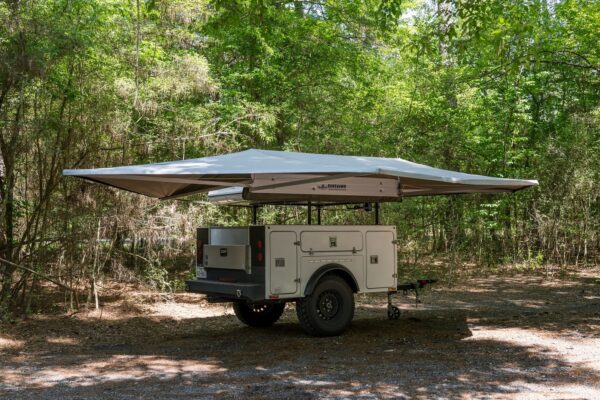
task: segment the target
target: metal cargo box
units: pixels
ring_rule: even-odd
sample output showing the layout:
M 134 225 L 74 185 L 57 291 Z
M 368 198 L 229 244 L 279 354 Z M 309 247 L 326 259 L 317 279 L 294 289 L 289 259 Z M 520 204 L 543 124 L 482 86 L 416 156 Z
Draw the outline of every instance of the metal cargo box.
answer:
M 249 244 L 249 231 L 247 227 L 239 228 L 211 227 L 209 229 L 209 243 L 212 245 L 245 245 Z
M 205 268 L 217 268 L 226 269 L 249 270 L 250 266 L 249 259 L 249 245 L 204 245 L 204 264 Z

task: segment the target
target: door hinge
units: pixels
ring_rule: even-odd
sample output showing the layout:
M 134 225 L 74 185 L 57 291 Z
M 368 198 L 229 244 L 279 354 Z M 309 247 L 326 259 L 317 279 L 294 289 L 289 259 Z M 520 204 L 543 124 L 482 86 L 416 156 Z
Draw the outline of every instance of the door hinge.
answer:
M 397 272 L 396 274 L 395 272 L 392 276 L 393 278 L 397 278 L 398 276 Z
M 296 241 L 292 243 L 295 245 L 298 246 L 302 245 L 301 244 L 301 242 L 300 241 Z
M 399 240 L 395 239 L 393 241 L 392 239 L 392 244 L 398 244 L 401 242 Z
M 300 281 L 300 278 L 297 278 L 293 280 L 295 281 L 293 282 L 300 283 L 301 279 Z

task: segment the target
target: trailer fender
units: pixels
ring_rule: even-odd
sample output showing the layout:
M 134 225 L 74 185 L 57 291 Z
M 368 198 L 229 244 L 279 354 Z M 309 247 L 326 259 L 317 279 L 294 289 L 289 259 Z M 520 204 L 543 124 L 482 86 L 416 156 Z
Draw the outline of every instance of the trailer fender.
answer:
M 337 264 L 329 264 L 321 267 L 314 272 L 308 282 L 303 295 L 308 296 L 311 294 L 322 277 L 328 274 L 334 274 L 339 276 L 343 278 L 348 284 L 354 293 L 358 292 L 359 287 L 355 278 L 351 271 L 347 268 L 341 265 Z

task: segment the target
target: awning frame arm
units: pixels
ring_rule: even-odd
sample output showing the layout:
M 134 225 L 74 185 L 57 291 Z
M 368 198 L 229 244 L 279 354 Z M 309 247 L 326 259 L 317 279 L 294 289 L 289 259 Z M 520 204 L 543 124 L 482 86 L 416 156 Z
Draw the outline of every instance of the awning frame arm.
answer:
M 213 180 L 167 177 L 158 175 L 148 176 L 131 174 L 117 175 L 110 175 L 94 174 L 93 177 L 98 178 L 128 179 L 134 180 L 156 182 L 194 184 L 218 186 L 233 187 L 237 186 L 244 187 L 249 187 L 252 181 L 248 179 L 232 182 Z

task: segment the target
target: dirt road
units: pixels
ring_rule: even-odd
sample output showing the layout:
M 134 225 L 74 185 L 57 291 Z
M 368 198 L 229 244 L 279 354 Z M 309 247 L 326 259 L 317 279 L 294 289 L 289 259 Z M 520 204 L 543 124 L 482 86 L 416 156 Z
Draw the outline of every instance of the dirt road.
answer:
M 170 299 L 125 288 L 119 293 L 105 297 L 103 311 L 71 315 L 41 316 L 0 326 L 0 398 L 15 399 L 181 399 L 214 398 L 264 399 L 421 398 L 600 399 L 600 286 L 592 274 L 559 281 L 527 276 L 471 280 L 468 287 L 439 287 L 427 294 L 422 305 L 415 309 L 412 299 L 398 298 L 404 314 L 399 321 L 387 321 L 384 296 L 371 297 L 357 296 L 357 310 L 352 328 L 344 336 L 332 338 L 313 338 L 305 336 L 297 323 L 293 306 L 289 306 L 280 322 L 270 329 L 256 330 L 241 325 L 227 307 L 207 305 L 201 296 L 180 294 Z

